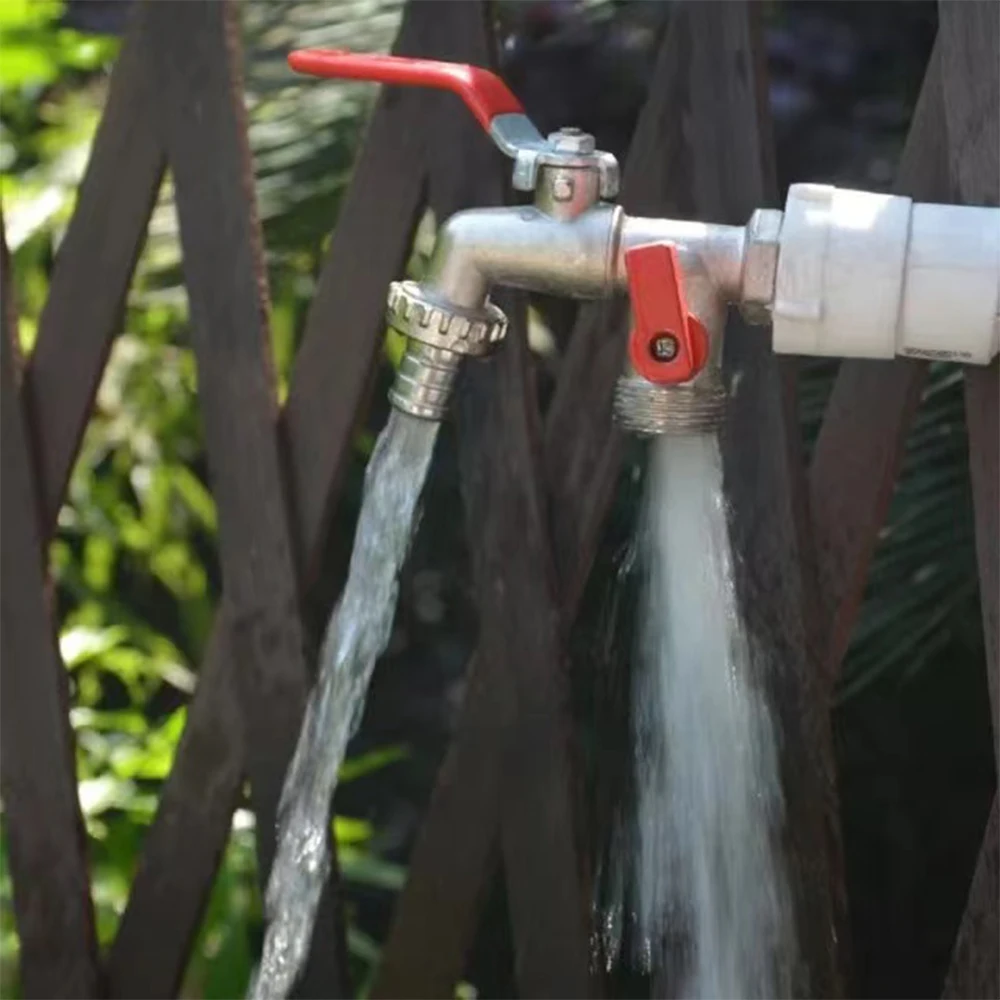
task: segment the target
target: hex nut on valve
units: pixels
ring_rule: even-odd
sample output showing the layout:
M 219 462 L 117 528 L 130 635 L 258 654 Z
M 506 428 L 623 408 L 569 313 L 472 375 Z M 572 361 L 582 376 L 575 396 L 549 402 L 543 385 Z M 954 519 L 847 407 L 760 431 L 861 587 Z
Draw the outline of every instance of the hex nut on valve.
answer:
M 596 151 L 596 143 L 593 136 L 577 128 L 571 127 L 565 127 L 557 131 L 549 134 L 547 141 L 553 148 L 562 152 L 584 155 L 590 155 Z
M 779 210 L 761 209 L 755 211 L 747 225 L 740 288 L 739 308 L 743 317 L 747 322 L 757 325 L 767 325 L 771 320 L 771 312 L 778 261 L 783 212 Z

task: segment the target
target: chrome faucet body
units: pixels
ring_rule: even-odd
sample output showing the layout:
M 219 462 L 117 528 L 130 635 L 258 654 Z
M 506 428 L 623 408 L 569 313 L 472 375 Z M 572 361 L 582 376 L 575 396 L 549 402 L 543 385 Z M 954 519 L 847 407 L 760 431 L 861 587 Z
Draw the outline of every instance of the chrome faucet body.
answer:
M 691 311 L 708 332 L 709 356 L 702 370 L 686 383 L 659 386 L 642 377 L 628 364 L 616 396 L 616 415 L 626 428 L 641 433 L 692 432 L 713 428 L 721 420 L 725 397 L 719 368 L 727 302 L 740 300 L 745 270 L 746 229 L 738 227 L 628 216 L 620 207 L 599 201 L 585 169 L 541 168 L 534 206 L 476 209 L 455 213 L 440 229 L 425 279 L 420 286 L 396 284 L 391 295 L 390 322 L 411 340 L 390 398 L 394 405 L 415 415 L 440 420 L 448 403 L 441 363 L 453 373 L 459 358 L 429 358 L 420 305 L 486 325 L 497 319 L 488 294 L 495 285 L 592 301 L 630 290 L 626 252 L 644 246 L 668 243 L 677 249 Z M 401 293 L 413 306 L 411 314 L 403 317 L 397 305 Z M 594 197 L 582 206 L 576 191 L 585 184 Z M 575 197 L 574 211 L 566 212 L 557 194 Z

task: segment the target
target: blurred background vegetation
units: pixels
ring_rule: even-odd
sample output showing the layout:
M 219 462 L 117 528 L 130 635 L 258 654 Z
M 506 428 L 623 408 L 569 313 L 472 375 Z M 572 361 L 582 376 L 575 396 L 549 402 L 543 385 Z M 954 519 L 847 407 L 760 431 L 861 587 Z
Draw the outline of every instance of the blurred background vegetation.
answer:
M 220 589 L 214 504 L 208 486 L 170 177 L 166 178 L 50 552 L 61 650 L 71 677 L 80 797 L 90 837 L 95 906 L 102 945 L 112 940 L 160 785 L 169 771 Z M 909 443 L 902 477 L 871 575 L 865 609 L 839 685 L 835 721 L 857 971 L 865 995 L 936 995 L 995 781 L 978 606 L 960 371 L 935 369 Z M 464 543 L 454 442 L 446 427 L 428 486 L 425 514 L 402 585 L 397 623 L 339 791 L 335 824 L 349 913 L 352 972 L 361 994 L 370 980 L 405 864 L 462 692 L 462 672 L 475 641 L 475 611 Z M 273 346 L 282 396 L 315 280 L 374 95 L 365 85 L 301 86 L 287 72 L 283 57 L 292 44 L 387 50 L 399 23 L 401 0 L 341 0 L 335 3 L 259 0 L 242 6 L 251 137 L 270 281 Z M 15 273 L 22 348 L 30 354 L 52 269 L 99 118 L 128 7 L 124 0 L 0 0 L 0 196 Z M 933 3 L 834 3 L 775 0 L 765 8 L 780 185 L 803 179 L 885 188 L 890 184 L 936 27 Z M 575 123 L 595 133 L 601 146 L 624 158 L 670 3 L 609 2 L 525 2 L 496 4 L 503 70 L 542 130 Z M 242 996 L 261 941 L 261 910 L 253 848 L 253 815 L 240 808 L 183 989 L 187 997 Z M 351 540 L 366 457 L 386 409 L 380 390 L 362 428 L 323 563 L 330 568 L 308 597 L 307 616 L 314 641 L 332 603 Z M 467 975 L 481 996 L 513 995 L 501 888 L 490 906 Z M 574 639 L 582 725 L 589 747 L 612 745 L 588 708 L 628 630 L 617 625 L 616 642 L 600 642 L 582 625 Z M 602 623 L 637 497 L 623 488 L 596 566 L 586 619 Z M 0 872 L 0 996 L 17 996 L 17 941 L 6 862 Z M 808 446 L 814 438 L 836 366 L 805 365 L 801 396 L 802 430 Z M 544 326 L 545 303 L 533 315 L 532 342 L 543 378 L 558 371 L 560 339 Z M 422 225 L 410 267 L 417 272 L 433 236 L 433 219 Z M 380 389 L 386 386 L 399 347 L 388 337 Z M 593 753 L 592 767 L 613 774 L 608 754 Z

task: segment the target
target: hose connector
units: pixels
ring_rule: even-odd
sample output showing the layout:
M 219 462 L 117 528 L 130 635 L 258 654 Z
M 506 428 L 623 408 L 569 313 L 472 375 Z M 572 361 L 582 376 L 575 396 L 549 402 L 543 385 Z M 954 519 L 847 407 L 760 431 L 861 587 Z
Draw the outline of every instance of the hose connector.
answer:
M 387 322 L 397 331 L 407 337 L 407 345 L 389 396 L 391 405 L 415 417 L 438 421 L 444 418 L 462 356 L 481 357 L 493 351 L 506 336 L 507 318 L 497 306 L 488 300 L 481 309 L 463 308 L 436 297 L 430 289 L 413 281 L 391 283 L 387 303 Z

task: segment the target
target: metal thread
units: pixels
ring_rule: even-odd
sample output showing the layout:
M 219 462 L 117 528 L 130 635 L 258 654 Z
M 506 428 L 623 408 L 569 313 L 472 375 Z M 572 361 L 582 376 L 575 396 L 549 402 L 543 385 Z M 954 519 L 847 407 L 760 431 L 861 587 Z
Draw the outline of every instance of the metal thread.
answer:
M 615 391 L 614 410 L 616 420 L 625 429 L 641 436 L 702 434 L 717 430 L 723 423 L 727 394 L 720 378 L 702 375 L 696 382 L 669 386 L 654 384 L 634 374 L 626 374 L 619 378 Z
M 418 418 L 440 421 L 446 414 L 455 378 L 462 355 L 445 349 L 428 345 L 410 338 L 408 342 L 393 385 L 389 393 L 389 401 L 396 408 Z

